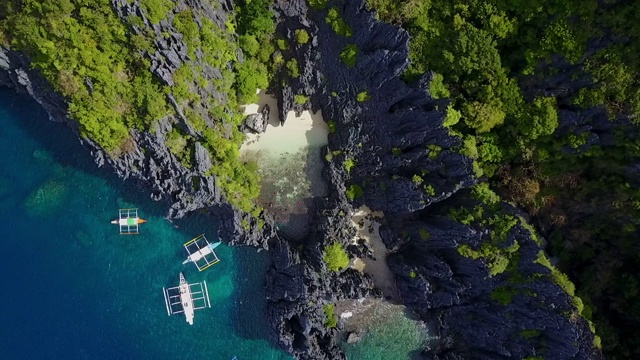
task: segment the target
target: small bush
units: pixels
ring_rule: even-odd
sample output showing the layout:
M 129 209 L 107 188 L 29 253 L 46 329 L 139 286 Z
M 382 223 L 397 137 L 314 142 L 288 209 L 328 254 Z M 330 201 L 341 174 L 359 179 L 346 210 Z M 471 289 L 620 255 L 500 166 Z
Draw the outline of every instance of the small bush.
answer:
M 432 80 L 429 85 L 430 91 L 431 96 L 435 99 L 444 98 L 451 96 L 450 95 L 449 91 L 443 83 L 443 76 L 440 74 L 435 74 Z
M 325 248 L 323 258 L 326 263 L 328 268 L 332 271 L 337 272 L 347 267 L 349 263 L 349 258 L 347 253 L 341 243 L 335 242 Z
M 488 182 L 484 182 L 473 186 L 471 192 L 473 197 L 478 200 L 487 205 L 497 205 L 500 201 L 500 197 L 494 192 L 490 188 Z
M 460 154 L 470 157 L 472 159 L 477 159 L 479 155 L 478 150 L 476 144 L 476 139 L 474 136 L 470 135 L 465 135 L 462 141 L 459 151 Z
M 352 201 L 357 198 L 361 196 L 362 196 L 363 192 L 360 186 L 356 184 L 353 184 L 349 186 L 349 187 L 346 191 L 346 196 Z
M 288 49 L 287 39 L 277 39 L 276 42 L 277 46 L 280 50 L 284 50 Z
M 540 330 L 530 329 L 525 329 L 527 330 L 522 330 L 520 333 L 521 336 L 526 339 L 532 339 L 537 337 L 541 335 L 541 331 Z
M 417 275 L 415 271 L 411 271 L 409 275 L 411 278 L 416 278 Z
M 444 118 L 443 125 L 445 127 L 450 127 L 458 123 L 462 117 L 461 113 L 453 108 L 450 104 L 447 108 L 446 113 L 445 120 Z
M 307 31 L 303 29 L 296 29 L 294 32 L 295 39 L 298 44 L 307 44 L 309 41 L 310 37 Z
M 357 45 L 353 44 L 349 44 L 344 47 L 344 48 L 339 55 L 341 60 L 349 67 L 351 67 L 355 66 L 357 59 L 358 48 Z
M 323 307 L 323 310 L 326 318 L 324 323 L 326 327 L 330 328 L 334 328 L 336 327 L 338 322 L 338 318 L 335 314 L 335 306 L 332 304 L 328 304 Z
M 275 68 L 277 68 L 281 67 L 285 63 L 283 55 L 279 52 L 274 52 L 272 56 L 272 61 Z
M 508 286 L 504 286 L 496 288 L 492 291 L 491 296 L 492 300 L 496 301 L 503 305 L 507 305 L 511 303 L 513 297 L 518 294 L 518 290 L 512 287 Z
M 350 173 L 351 169 L 356 165 L 356 161 L 352 159 L 349 158 L 344 161 L 344 166 L 347 173 Z
M 435 196 L 435 190 L 433 186 L 429 184 L 427 185 L 425 185 L 424 189 L 426 194 L 430 196 Z
M 327 18 L 326 16 L 325 21 L 328 25 L 330 25 L 334 32 L 340 35 L 345 37 L 349 37 L 353 35 L 353 31 L 351 27 L 340 17 L 339 11 L 337 7 L 332 7 L 328 12 Z
M 593 340 L 593 344 L 595 348 L 600 349 L 602 348 L 601 342 L 601 338 L 599 336 L 595 335 Z
M 145 11 L 151 23 L 156 24 L 160 23 L 160 21 L 166 18 L 167 14 L 171 9 L 173 4 L 170 0 L 141 0 L 141 6 Z
M 294 58 L 293 58 L 286 62 L 286 67 L 288 71 L 290 76 L 294 78 L 298 78 L 300 75 L 298 63 L 296 59 Z
M 428 151 L 429 149 L 428 156 L 430 159 L 434 159 L 438 157 L 440 154 L 442 150 L 443 149 L 439 146 L 434 144 L 431 144 L 427 146 Z
M 426 229 L 422 228 L 420 228 L 419 231 L 420 238 L 423 240 L 426 240 L 430 238 L 430 234 Z
M 357 98 L 356 98 L 358 102 L 362 102 L 370 100 L 371 97 L 370 96 L 367 90 L 363 90 L 365 91 L 362 91 L 357 94 Z
M 308 0 L 309 5 L 314 9 L 319 10 L 324 9 L 326 6 L 329 0 Z
M 334 120 L 328 120 L 327 122 L 328 128 L 330 133 L 334 133 L 336 130 L 336 125 Z
M 302 105 L 308 102 L 309 98 L 308 96 L 297 94 L 296 96 L 295 94 L 294 100 L 295 104 Z

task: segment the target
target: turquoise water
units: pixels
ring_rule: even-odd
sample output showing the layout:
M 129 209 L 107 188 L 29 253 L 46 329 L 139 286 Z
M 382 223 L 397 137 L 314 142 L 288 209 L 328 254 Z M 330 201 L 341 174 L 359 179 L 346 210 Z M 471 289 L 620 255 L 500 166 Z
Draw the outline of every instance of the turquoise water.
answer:
M 235 355 L 240 359 L 291 359 L 266 340 L 268 329 L 265 320 L 264 281 L 268 258 L 252 249 L 221 246 L 215 250 L 222 261 L 205 272 L 199 273 L 192 264 L 181 265 L 184 255 L 183 243 L 202 232 L 215 242 L 216 224 L 212 219 L 194 217 L 171 224 L 165 219 L 162 205 L 149 200 L 147 193 L 117 179 L 106 169 L 96 169 L 87 153 L 64 125 L 48 121 L 46 114 L 31 100 L 0 88 L 0 216 L 2 220 L 0 261 L 3 289 L 0 313 L 0 359 L 230 359 Z M 187 325 L 184 316 L 167 316 L 161 288 L 177 285 L 180 270 L 191 281 L 207 280 L 213 308 L 196 311 L 194 325 Z M 138 207 L 142 217 L 148 219 L 137 236 L 120 236 L 116 226 L 109 224 L 120 207 Z
M 373 360 L 395 360 L 416 358 L 419 353 L 428 343 L 430 338 L 425 327 L 418 322 L 408 317 L 402 307 L 387 305 L 380 305 L 368 315 L 366 329 L 359 342 L 350 345 L 343 340 L 341 346 L 348 360 L 358 360 L 362 359 Z

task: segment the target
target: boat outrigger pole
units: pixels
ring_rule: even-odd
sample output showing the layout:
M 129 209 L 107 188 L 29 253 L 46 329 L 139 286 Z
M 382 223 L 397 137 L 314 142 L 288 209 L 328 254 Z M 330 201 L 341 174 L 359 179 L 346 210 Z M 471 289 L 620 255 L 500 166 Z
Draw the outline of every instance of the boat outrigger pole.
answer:
M 137 208 L 133 208 L 131 209 L 119 209 L 119 216 L 117 220 L 112 220 L 111 223 L 119 225 L 121 235 L 126 234 L 126 235 L 135 234 L 139 234 L 138 225 L 146 222 L 146 220 L 139 218 Z
M 197 310 L 211 307 L 206 281 L 190 284 L 186 280 L 183 274 L 180 272 L 180 282 L 178 286 L 169 288 L 163 288 L 163 292 L 168 315 L 184 313 L 187 321 L 190 325 L 193 325 L 194 311 Z
M 185 243 L 184 246 L 188 254 L 187 259 L 183 261 L 183 265 L 192 262 L 195 264 L 199 271 L 202 271 L 221 261 L 213 250 L 219 246 L 222 242 L 210 243 L 203 234 Z

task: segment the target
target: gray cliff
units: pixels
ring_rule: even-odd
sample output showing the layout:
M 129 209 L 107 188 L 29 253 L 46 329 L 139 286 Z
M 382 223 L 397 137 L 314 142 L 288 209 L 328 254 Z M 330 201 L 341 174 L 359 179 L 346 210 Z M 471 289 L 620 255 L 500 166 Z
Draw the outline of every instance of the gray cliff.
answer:
M 348 212 L 365 203 L 373 210 L 384 210 L 386 223 L 380 231 L 386 244 L 393 253 L 387 260 L 394 274 L 403 302 L 426 323 L 437 338 L 421 355 L 426 359 L 503 359 L 543 357 L 547 359 L 600 359 L 603 355 L 593 347 L 593 336 L 586 321 L 575 315 L 570 296 L 550 279 L 549 269 L 535 262 L 541 248 L 526 229 L 518 224 L 509 231 L 506 247 L 517 240 L 520 245 L 519 260 L 513 272 L 536 280 L 512 286 L 509 276 L 490 276 L 485 262 L 461 256 L 457 250 L 461 244 L 477 248 L 489 232 L 482 227 L 461 224 L 445 216 L 450 208 L 461 203 L 469 206 L 467 188 L 476 183 L 470 159 L 458 154 L 459 139 L 453 136 L 442 126 L 447 100 L 434 100 L 429 94 L 430 73 L 411 87 L 400 80 L 400 76 L 408 63 L 408 35 L 403 30 L 378 22 L 361 1 L 330 1 L 327 8 L 335 6 L 354 32 L 350 38 L 338 35 L 325 23 L 326 10 L 310 10 L 302 0 L 278 2 L 281 17 L 280 33 L 293 41 L 293 29 L 303 28 L 313 36 L 309 44 L 296 46 L 284 55 L 297 58 L 302 67 L 300 79 L 289 79 L 288 85 L 278 89 L 281 121 L 288 110 L 301 110 L 293 101 L 294 94 L 311 95 L 310 108 L 322 110 L 325 119 L 334 123 L 335 132 L 330 135 L 326 153 L 341 152 L 333 156 L 327 169 L 327 179 L 335 190 L 332 195 L 334 209 L 341 208 Z M 340 60 L 340 51 L 348 44 L 355 44 L 359 49 L 355 66 L 350 68 Z M 494 291 L 510 286 L 517 288 L 506 305 L 491 298 Z M 350 201 L 345 195 L 345 190 L 357 185 L 363 192 Z M 271 277 L 285 279 L 287 269 L 275 268 Z M 295 339 L 299 331 L 282 326 L 285 336 Z M 502 210 L 504 214 L 522 215 L 505 203 Z M 364 90 L 371 98 L 361 103 L 356 96 Z M 300 358 L 312 358 L 294 346 L 292 350 Z M 356 164 L 348 171 L 344 163 L 351 161 Z M 562 114 L 564 120 L 581 115 Z M 271 307 L 284 306 L 281 298 Z M 421 231 L 431 234 L 426 240 Z M 422 181 L 414 181 L 416 174 Z
M 294 44 L 293 30 L 305 28 L 312 37 L 311 42 L 284 50 L 285 57 L 299 59 L 301 77 L 294 79 L 278 73 L 287 85 L 276 84 L 281 121 L 288 111 L 304 109 L 293 101 L 295 93 L 311 96 L 306 108 L 321 109 L 325 119 L 334 122 L 335 128 L 325 152 L 341 151 L 326 164 L 325 179 L 332 191 L 329 197 L 315 200 L 307 238 L 301 241 L 287 240 L 277 235 L 271 220 L 266 217 L 264 229 L 258 229 L 257 220 L 226 205 L 214 177 L 203 175 L 212 165 L 207 153 L 196 144 L 194 168 L 187 170 L 165 146 L 165 136 L 175 125 L 188 133 L 193 132 L 181 114 L 161 120 L 155 132 L 133 133 L 134 149 L 130 152 L 113 160 L 89 140 L 80 138 L 100 166 L 108 165 L 123 179 L 133 179 L 149 191 L 153 199 L 167 202 L 169 218 L 179 218 L 196 209 L 207 209 L 221 224 L 221 236 L 232 243 L 270 249 L 273 262 L 266 279 L 269 322 L 273 341 L 299 359 L 344 359 L 338 345 L 339 329 L 326 328 L 322 306 L 339 300 L 381 295 L 369 278 L 350 268 L 338 273 L 328 271 L 322 257 L 324 247 L 334 240 L 347 246 L 354 233 L 347 216 L 363 203 L 386 214 L 382 235 L 388 248 L 395 253 L 388 258 L 404 303 L 427 324 L 438 339 L 421 354 L 426 359 L 504 359 L 540 356 L 550 359 L 597 359 L 601 357 L 591 346 L 592 336 L 584 320 L 563 315 L 572 308 L 569 297 L 556 285 L 545 278 L 526 284 L 507 306 L 491 300 L 492 290 L 507 285 L 507 277 L 489 277 L 485 263 L 460 256 L 456 249 L 462 244 L 477 246 L 487 231 L 461 224 L 443 215 L 452 204 L 465 203 L 466 189 L 476 183 L 470 159 L 458 154 L 459 139 L 442 126 L 448 100 L 434 100 L 429 94 L 430 73 L 411 87 L 399 78 L 408 63 L 408 33 L 378 21 L 365 9 L 363 1 L 329 1 L 329 7 L 337 6 L 346 22 L 355 30 L 350 38 L 338 36 L 325 22 L 326 11 L 310 11 L 303 0 L 278 0 L 274 7 L 278 14 L 278 33 Z M 29 94 L 45 108 L 53 121 L 65 121 L 78 133 L 75 122 L 67 118 L 67 101 L 55 93 L 37 72 L 30 69 L 27 56 L 0 47 L 0 83 Z M 123 19 L 131 14 L 142 17 L 144 26 L 156 33 L 155 52 L 142 54 L 151 61 L 151 71 L 165 84 L 172 84 L 172 73 L 187 60 L 186 46 L 167 20 L 155 25 L 148 21 L 138 1 L 112 0 L 114 8 Z M 522 245 L 519 271 L 526 274 L 544 274 L 547 269 L 532 261 L 541 248 L 519 225 L 508 234 L 511 241 L 517 237 Z M 228 11 L 232 11 L 232 3 L 224 1 L 216 9 L 207 1 L 183 0 L 176 6 L 196 8 L 222 28 Z M 359 48 L 356 65 L 350 69 L 340 59 L 340 51 L 349 43 Z M 256 117 L 245 123 L 248 131 L 262 132 L 264 118 Z M 346 196 L 346 190 L 358 187 L 363 193 L 352 200 Z M 203 69 L 208 80 L 220 75 L 215 69 Z M 225 96 L 199 87 L 200 93 L 213 97 Z M 352 253 L 367 254 L 368 249 L 351 246 Z M 537 330 L 534 337 L 522 337 L 522 330 Z M 366 91 L 370 98 L 360 103 L 356 95 Z M 431 233 L 429 240 L 422 240 L 419 228 Z M 248 231 L 240 224 L 244 218 L 250 224 Z M 546 354 L 539 354 L 540 343 L 547 348 Z M 573 115 L 567 114 L 562 120 L 568 123 Z M 353 161 L 350 172 L 344 164 Z M 506 212 L 517 212 L 505 205 Z

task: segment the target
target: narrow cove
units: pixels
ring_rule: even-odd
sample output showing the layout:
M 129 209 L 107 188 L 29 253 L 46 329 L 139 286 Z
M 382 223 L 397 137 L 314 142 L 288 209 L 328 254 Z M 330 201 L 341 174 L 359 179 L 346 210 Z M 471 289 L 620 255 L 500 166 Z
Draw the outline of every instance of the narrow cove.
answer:
M 33 101 L 6 89 L 0 89 L 1 152 L 0 165 L 0 212 L 4 220 L 2 232 L 3 244 L 0 268 L 11 292 L 0 311 L 3 321 L 0 333 L 0 350 L 6 359 L 53 359 L 57 358 L 98 359 L 128 358 L 143 359 L 173 358 L 214 359 L 290 359 L 267 341 L 268 329 L 265 321 L 264 274 L 268 265 L 268 256 L 252 249 L 222 246 L 215 250 L 223 261 L 202 274 L 192 266 L 181 265 L 184 255 L 182 243 L 203 232 L 215 240 L 216 223 L 196 215 L 172 224 L 163 218 L 165 204 L 152 202 L 146 193 L 118 179 L 107 169 L 96 169 L 88 153 L 66 126 L 48 121 L 46 113 Z M 161 287 L 176 285 L 181 270 L 190 281 L 207 281 L 213 308 L 197 311 L 193 327 L 182 316 L 167 317 Z M 121 236 L 109 221 L 117 215 L 117 208 L 127 206 L 139 207 L 142 215 L 148 219 L 139 236 Z

